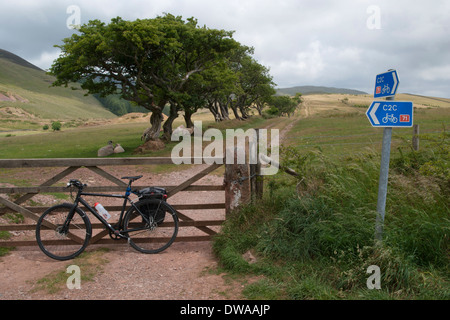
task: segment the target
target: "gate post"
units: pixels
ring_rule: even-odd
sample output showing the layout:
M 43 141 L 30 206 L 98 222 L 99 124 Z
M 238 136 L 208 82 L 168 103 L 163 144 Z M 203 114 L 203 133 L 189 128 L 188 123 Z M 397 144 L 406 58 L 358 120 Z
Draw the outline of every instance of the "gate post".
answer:
M 256 163 L 249 163 L 250 169 L 250 175 L 251 197 L 253 202 L 257 201 L 262 199 L 263 193 L 263 177 L 261 174 L 261 161 L 259 155 L 259 129 L 255 129 L 256 133 L 256 141 L 253 142 L 253 147 L 255 151 L 256 155 Z
M 224 179 L 225 193 L 225 207 L 227 215 L 242 204 L 249 202 L 251 198 L 250 175 L 249 167 L 247 161 L 242 164 L 237 164 L 237 156 L 238 152 L 245 152 L 245 149 L 235 147 L 232 149 L 227 149 L 227 154 L 225 166 L 225 175 Z M 233 162 L 229 160 L 233 158 Z M 231 158 L 231 152 L 233 153 Z

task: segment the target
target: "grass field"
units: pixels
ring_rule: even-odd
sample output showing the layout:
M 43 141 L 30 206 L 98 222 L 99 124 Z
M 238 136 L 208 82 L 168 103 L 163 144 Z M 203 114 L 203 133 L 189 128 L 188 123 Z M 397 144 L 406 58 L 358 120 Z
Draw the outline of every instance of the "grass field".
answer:
M 305 119 L 298 122 L 292 130 L 285 144 L 298 148 L 304 151 L 321 150 L 324 154 L 336 157 L 344 157 L 367 148 L 377 151 L 381 150 L 381 144 L 383 133 L 383 128 L 372 128 L 365 114 L 369 105 L 374 99 L 368 96 L 320 95 L 322 96 L 305 96 L 306 102 L 300 113 Z M 436 138 L 450 126 L 450 100 L 448 102 L 407 95 L 399 95 L 396 100 L 413 101 L 415 106 L 414 113 L 414 123 L 420 126 L 421 146 L 426 147 L 428 143 Z M 395 128 L 393 132 L 392 148 L 394 152 L 400 146 L 411 145 L 413 133 L 413 128 Z M 346 98 L 349 99 L 345 103 L 341 102 Z
M 22 121 L 16 120 L 13 124 L 17 130 L 0 133 L 0 158 L 6 159 L 19 158 L 84 158 L 97 157 L 97 150 L 107 144 L 110 140 L 120 144 L 125 149 L 125 153 L 111 156 L 122 157 L 134 156 L 133 151 L 143 143 L 140 138 L 143 132 L 149 125 L 148 116 L 136 115 L 137 119 L 126 121 L 119 119 L 91 126 L 80 126 L 80 121 L 68 122 L 68 127 L 63 124 L 62 131 L 43 131 L 38 124 L 31 121 Z M 264 119 L 256 116 L 246 121 L 231 120 L 221 123 L 215 123 L 210 111 L 202 110 L 193 116 L 193 121 L 202 121 L 203 130 L 213 127 L 224 132 L 228 128 L 241 128 L 245 130 L 252 128 L 261 128 L 267 126 L 273 126 L 282 129 L 285 123 L 291 120 L 284 118 Z M 170 156 L 171 148 L 178 142 L 168 143 L 164 150 L 152 152 L 145 156 Z M 180 116 L 173 123 L 174 128 L 184 124 L 184 117 Z M 14 121 L 8 118 L 3 121 Z M 71 128 L 71 124 L 76 125 Z
M 298 122 L 291 132 L 286 144 L 295 146 L 304 150 L 320 149 L 326 154 L 338 156 L 344 156 L 355 152 L 367 147 L 380 151 L 383 132 L 383 128 L 372 128 L 369 124 L 364 112 L 357 110 L 344 114 L 334 114 L 318 115 Z M 422 146 L 426 146 L 428 138 L 437 136 L 445 130 L 449 130 L 450 118 L 450 109 L 434 108 L 429 109 L 416 109 L 414 113 L 414 122 L 420 126 L 420 131 Z M 411 142 L 413 134 L 413 128 L 395 128 L 393 132 L 392 148 L 395 149 L 406 142 Z

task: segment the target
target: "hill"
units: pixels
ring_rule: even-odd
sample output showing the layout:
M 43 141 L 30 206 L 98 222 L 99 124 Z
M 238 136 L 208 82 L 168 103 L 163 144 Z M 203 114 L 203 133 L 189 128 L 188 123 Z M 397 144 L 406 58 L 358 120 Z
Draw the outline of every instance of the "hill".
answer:
M 35 69 L 40 71 L 44 71 L 43 70 L 27 61 L 24 59 L 8 51 L 1 49 L 0 50 L 0 59 L 9 60 L 9 61 L 14 63 L 28 68 Z
M 339 88 L 319 86 L 295 86 L 297 87 L 285 88 L 281 88 L 277 89 L 277 95 L 289 95 L 291 96 L 297 93 L 302 93 L 303 95 L 310 94 L 357 94 L 355 95 L 362 94 L 367 94 L 366 92 L 350 89 Z
M 72 90 L 68 88 L 50 86 L 56 79 L 34 65 L 14 54 L 5 50 L 0 50 L 0 110 L 6 108 L 22 109 L 26 113 L 30 114 L 37 118 L 46 119 L 71 120 L 76 119 L 106 119 L 115 118 L 114 114 L 104 108 L 102 104 L 94 97 L 90 96 L 85 96 L 83 90 Z

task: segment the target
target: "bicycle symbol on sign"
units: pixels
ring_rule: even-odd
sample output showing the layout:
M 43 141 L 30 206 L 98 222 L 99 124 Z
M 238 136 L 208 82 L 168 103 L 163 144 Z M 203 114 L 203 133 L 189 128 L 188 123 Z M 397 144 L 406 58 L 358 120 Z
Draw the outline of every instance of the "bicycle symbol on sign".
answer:
M 386 114 L 386 115 L 382 120 L 383 123 L 385 124 L 389 122 L 394 123 L 394 124 L 398 122 L 398 118 L 395 117 L 394 114 Z
M 385 84 L 382 90 L 382 94 L 389 93 L 390 93 L 391 90 L 390 89 L 389 85 L 386 84 L 386 86 Z

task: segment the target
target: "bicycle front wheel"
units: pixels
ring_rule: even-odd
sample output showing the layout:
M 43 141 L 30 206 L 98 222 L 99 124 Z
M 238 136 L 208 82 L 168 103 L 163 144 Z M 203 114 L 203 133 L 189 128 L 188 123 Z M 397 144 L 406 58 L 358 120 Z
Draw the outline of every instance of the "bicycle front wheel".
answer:
M 130 245 L 137 250 L 143 253 L 151 254 L 158 253 L 168 248 L 174 241 L 178 232 L 178 218 L 174 209 L 164 201 L 153 199 L 145 199 L 138 202 L 128 210 L 124 218 L 124 233 L 128 236 Z
M 65 223 L 73 206 L 72 204 L 60 204 L 52 207 L 45 211 L 38 221 L 36 228 L 36 240 L 41 250 L 48 256 L 54 259 L 62 261 L 72 259 L 82 253 L 88 244 L 92 233 L 92 228 L 88 217 L 81 209 L 76 208 L 72 218 L 68 224 Z

